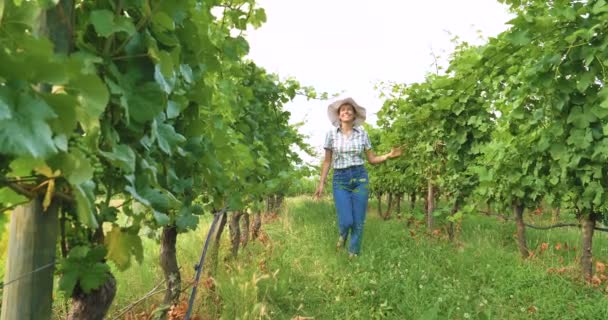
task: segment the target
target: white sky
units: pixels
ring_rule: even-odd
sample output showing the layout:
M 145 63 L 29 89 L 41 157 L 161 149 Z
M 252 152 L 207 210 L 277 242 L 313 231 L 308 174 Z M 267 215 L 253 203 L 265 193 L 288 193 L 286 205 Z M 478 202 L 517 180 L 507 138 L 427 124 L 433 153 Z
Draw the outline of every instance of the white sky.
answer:
M 423 81 L 426 74 L 434 71 L 432 52 L 445 59 L 453 49 L 452 38 L 456 35 L 462 40 L 478 44 L 486 41 L 479 38 L 478 29 L 486 37 L 494 36 L 507 29 L 506 23 L 511 17 L 505 6 L 493 0 L 257 0 L 258 6 L 266 10 L 267 22 L 258 29 L 246 32 L 250 47 L 249 57 L 269 72 L 278 74 L 281 78 L 294 77 L 303 85 L 316 87 L 317 92 L 342 93 L 339 97 L 350 96 L 367 109 L 367 122 L 375 125 L 376 113 L 383 104 L 373 86 L 380 81 L 407 83 Z M 285 106 L 292 114 L 291 123 L 306 121 L 301 132 L 309 137 L 308 143 L 321 153 L 325 132 L 332 127 L 326 115 L 327 105 L 332 101 L 310 100 L 299 98 Z M 318 163 L 317 159 L 305 157 L 308 162 Z

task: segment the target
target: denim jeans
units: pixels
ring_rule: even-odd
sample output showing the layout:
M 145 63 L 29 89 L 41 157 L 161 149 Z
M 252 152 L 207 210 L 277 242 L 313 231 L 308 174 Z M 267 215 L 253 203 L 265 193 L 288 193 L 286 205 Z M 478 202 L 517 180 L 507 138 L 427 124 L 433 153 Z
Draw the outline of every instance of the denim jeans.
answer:
M 365 167 L 361 165 L 342 169 L 334 169 L 333 180 L 333 193 L 337 214 L 339 233 L 342 238 L 347 240 L 350 231 L 350 237 L 349 252 L 356 254 L 360 252 L 362 236 L 368 202 L 369 190 L 369 184 L 368 175 Z

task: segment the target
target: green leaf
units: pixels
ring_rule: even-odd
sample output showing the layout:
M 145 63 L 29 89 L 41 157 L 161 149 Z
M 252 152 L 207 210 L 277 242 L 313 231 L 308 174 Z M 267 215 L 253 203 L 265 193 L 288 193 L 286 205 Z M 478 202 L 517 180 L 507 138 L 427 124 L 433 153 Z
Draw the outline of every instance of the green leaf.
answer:
M 86 259 L 90 262 L 94 263 L 98 262 L 102 262 L 105 258 L 107 254 L 107 250 L 104 246 L 98 245 L 96 245 L 88 251 L 86 255 Z
M 256 159 L 256 163 L 265 168 L 269 168 L 270 167 L 270 163 L 267 159 L 262 156 Z
M 1 204 L 5 207 L 7 207 L 24 202 L 28 200 L 29 199 L 15 192 L 11 189 L 7 187 L 2 187 L 4 188 L 0 188 L 0 204 Z
M 169 78 L 163 76 L 161 71 L 162 67 L 160 65 L 156 65 L 155 67 L 154 78 L 155 80 L 160 86 L 165 93 L 170 94 L 173 90 L 175 86 L 176 82 L 176 78 L 177 77 L 173 76 Z
M 49 123 L 53 131 L 57 133 L 62 133 L 69 136 L 74 130 L 78 123 L 78 119 L 76 115 L 76 111 L 80 106 L 75 96 L 64 94 L 46 94 L 42 96 L 46 102 L 53 110 L 57 117 L 50 120 Z
M 6 68 L 9 73 L 9 77 L 13 79 L 26 79 L 31 83 L 64 84 L 68 79 L 68 75 L 64 57 L 57 56 L 53 52 L 53 45 L 47 37 L 34 37 L 19 35 L 18 46 L 18 58 L 7 64 Z M 11 74 L 15 71 L 20 71 L 20 74 Z
M 177 219 L 176 223 L 177 227 L 181 230 L 189 230 L 187 229 L 195 230 L 198 224 L 199 220 L 198 216 L 193 215 L 189 214 L 191 215 L 179 216 Z
M 113 151 L 109 152 L 100 151 L 99 153 L 111 162 L 112 165 L 117 167 L 123 170 L 127 174 L 131 173 L 135 171 L 136 156 L 132 148 L 126 145 L 120 144 L 113 146 Z
M 108 10 L 95 10 L 90 13 L 90 21 L 93 26 L 98 34 L 103 37 L 107 37 L 113 33 L 113 27 L 114 13 Z
M 54 137 L 53 140 L 58 150 L 65 152 L 68 150 L 68 145 L 67 136 L 64 134 L 59 134 Z
M 608 109 L 600 107 L 596 105 L 591 105 L 590 107 L 589 105 L 590 112 L 597 117 L 597 118 L 602 120 L 608 117 Z
M 153 210 L 153 215 L 156 221 L 159 226 L 164 226 L 169 224 L 170 223 L 170 219 L 168 215 L 164 213 L 158 212 L 157 210 Z
M 71 185 L 79 185 L 93 178 L 93 168 L 83 152 L 77 149 L 73 149 L 67 154 L 63 154 L 55 161 L 56 165 L 53 166 L 59 169 Z
M 492 181 L 492 176 L 488 168 L 481 166 L 476 166 L 471 168 L 471 170 L 477 174 L 480 182 L 488 182 Z
M 599 142 L 595 144 L 594 145 L 593 151 L 594 151 L 591 157 L 593 160 L 601 162 L 606 162 L 607 159 L 608 161 L 608 138 L 604 138 Z
M 136 176 L 132 174 L 130 175 L 125 175 L 125 178 L 130 184 L 125 187 L 125 191 L 127 191 L 136 200 L 147 207 L 151 207 L 151 202 L 147 199 L 143 193 L 147 187 L 148 182 L 144 175 L 140 175 Z M 143 189 L 140 192 L 139 188 Z
M 578 148 L 584 149 L 588 148 L 593 140 L 593 138 L 591 134 L 591 132 L 587 127 L 587 130 L 578 129 L 574 129 L 570 131 L 570 135 L 567 140 L 568 144 L 576 146 Z
M 242 208 L 243 204 L 243 198 L 241 193 L 239 192 L 233 192 L 235 193 L 231 193 L 228 197 L 228 206 L 233 209 Z
M 127 17 L 123 16 L 119 16 L 115 18 L 114 25 L 114 32 L 124 32 L 128 35 L 130 36 L 136 32 L 136 29 L 131 19 Z
M 192 214 L 191 210 L 187 207 L 184 206 L 180 211 L 180 212 L 176 220 L 176 225 L 180 231 L 184 231 L 189 229 L 194 230 L 195 230 L 198 225 L 199 219 L 199 217 Z
M 181 107 L 177 102 L 170 100 L 169 99 L 166 113 L 168 119 L 173 119 L 177 117 L 182 112 Z
M 244 37 L 240 36 L 235 38 L 227 38 L 224 44 L 224 48 L 223 52 L 226 57 L 234 61 L 238 61 L 242 57 L 246 55 L 249 51 L 249 45 L 247 41 Z
M 31 175 L 35 168 L 41 167 L 45 165 L 45 163 L 42 159 L 38 159 L 25 156 L 27 157 L 20 157 L 10 162 L 9 167 L 11 168 L 11 172 L 7 176 L 16 177 L 22 177 Z
M 553 159 L 556 160 L 566 159 L 568 155 L 568 152 L 566 146 L 562 144 L 556 143 L 551 145 L 550 149 L 550 153 Z
M 84 260 L 87 256 L 91 249 L 90 247 L 84 246 L 76 246 L 69 251 L 68 255 L 68 259 L 73 260 Z
M 554 186 L 556 186 L 559 182 L 559 177 L 557 176 L 550 176 L 550 178 L 549 182 Z
M 181 202 L 171 193 L 165 190 L 148 188 L 144 190 L 143 194 L 150 202 L 152 207 L 158 210 L 165 212 L 179 208 L 181 206 Z
M 567 123 L 573 123 L 575 127 L 579 129 L 583 129 L 588 128 L 589 124 L 597 120 L 596 116 L 590 112 L 585 112 L 582 107 L 576 107 L 572 108 L 568 116 Z
M 84 225 L 92 229 L 96 229 L 98 227 L 98 223 L 95 216 L 96 211 L 95 206 L 95 196 L 94 192 L 95 184 L 91 181 L 87 181 L 79 185 L 73 185 L 73 192 L 76 200 L 78 216 L 79 221 Z
M 65 292 L 67 296 L 71 296 L 74 289 L 81 273 L 81 271 L 75 266 L 69 266 L 64 268 L 63 273 L 59 281 L 59 290 Z
M 70 297 L 77 283 L 85 293 L 90 293 L 90 291 L 98 288 L 108 280 L 110 272 L 109 266 L 102 262 L 106 252 L 105 248 L 101 246 L 91 248 L 84 246 L 76 246 L 70 250 L 67 257 L 60 261 L 58 272 L 62 274 L 59 284 L 59 289 L 64 292 Z
M 110 269 L 107 264 L 99 263 L 95 263 L 87 268 L 85 272 L 80 275 L 79 284 L 82 289 L 84 293 L 90 293 L 91 291 L 100 287 L 109 279 L 109 275 Z
M 130 267 L 131 263 L 131 256 L 134 255 L 139 263 L 141 263 L 143 259 L 143 245 L 140 237 L 132 232 L 123 232 L 118 226 L 114 225 L 111 231 L 107 233 L 104 240 L 107 251 L 107 258 L 115 263 L 119 270 L 123 271 Z
M 65 61 L 48 61 L 53 56 L 51 55 L 43 57 L 44 61 L 41 61 L 37 59 L 31 59 L 25 60 L 29 67 L 31 67 L 33 73 L 31 81 L 35 81 L 43 83 L 52 84 L 59 84 L 64 85 L 69 79 L 68 71 Z
M 69 72 L 76 74 L 88 74 L 90 75 L 97 74 L 97 65 L 103 64 L 104 60 L 100 57 L 89 52 L 85 51 L 78 51 L 70 54 L 69 58 L 67 62 Z
M 528 31 L 524 30 L 519 30 L 510 33 L 507 35 L 507 39 L 513 44 L 521 46 L 527 45 L 531 40 L 528 34 Z
M 128 192 L 138 201 L 144 205 L 153 209 L 153 214 L 158 221 L 162 221 L 163 226 L 169 222 L 168 216 L 160 211 L 165 212 L 179 208 L 181 206 L 181 202 L 175 198 L 175 196 L 166 190 L 150 188 L 146 183 L 145 177 L 139 176 L 137 179 L 133 174 L 125 177 L 131 183 L 124 189 Z
M 193 74 L 192 70 L 190 66 L 186 64 L 181 64 L 180 67 L 180 72 L 182 76 L 187 83 L 191 83 L 194 81 Z
M 185 137 L 175 132 L 175 128 L 171 125 L 166 124 L 162 123 L 157 126 L 156 136 L 158 143 L 161 150 L 170 155 L 172 154 L 172 150 L 179 146 L 181 144 L 186 141 Z
M 600 105 L 602 108 L 608 109 L 608 87 L 604 86 L 604 88 L 602 88 L 598 94 L 599 97 L 601 102 Z
M 107 37 L 117 32 L 126 32 L 128 36 L 132 34 L 136 31 L 132 22 L 129 18 L 122 16 L 115 16 L 113 12 L 108 10 L 103 9 L 101 10 L 95 10 L 91 11 L 90 17 L 90 21 L 98 35 L 103 37 Z
M 119 212 L 120 212 L 118 208 L 117 207 L 109 206 L 105 206 L 105 205 L 100 208 L 99 213 L 99 219 L 100 221 L 109 222 L 113 222 L 117 221 Z
M 175 24 L 173 20 L 165 12 L 159 11 L 152 17 L 152 23 L 158 28 L 162 31 L 171 31 L 175 29 Z
M 601 204 L 602 196 L 604 194 L 604 190 L 599 182 L 595 181 L 593 181 L 586 186 L 583 193 L 583 200 L 589 203 L 592 203 L 597 206 Z
M 109 101 L 109 93 L 107 88 L 100 78 L 95 75 L 81 75 L 69 83 L 69 89 L 77 90 L 78 101 L 81 103 L 81 110 L 78 114 L 79 117 L 86 116 L 93 118 L 98 118 L 105 109 Z
M 56 117 L 56 115 L 51 108 L 47 105 L 45 101 L 36 96 L 33 96 L 25 92 L 21 92 L 14 98 L 10 100 L 7 88 L 0 86 L 0 99 L 7 102 L 12 106 L 10 111 L 11 115 L 0 121 L 0 154 L 5 154 L 17 156 L 29 156 L 37 158 L 45 158 L 57 152 L 51 129 L 47 121 Z
M 170 53 L 166 51 L 160 51 L 157 55 L 159 60 L 155 68 L 155 72 L 154 76 L 156 81 L 167 94 L 171 93 L 176 83 L 176 74 L 174 70 L 174 66 L 173 59 Z
M 127 99 L 130 117 L 138 123 L 143 123 L 152 120 L 165 109 L 166 101 L 165 96 L 157 83 L 150 82 L 140 85 L 127 93 Z
M 599 14 L 604 12 L 608 12 L 608 4 L 606 4 L 606 1 L 602 0 L 598 0 L 600 1 L 597 1 L 591 10 L 593 14 Z
M 263 8 L 259 8 L 254 10 L 249 20 L 249 21 L 254 28 L 257 28 L 267 21 L 267 17 L 264 9 Z
M 584 93 L 589 86 L 595 81 L 595 73 L 591 72 L 586 72 L 581 75 L 579 80 L 576 85 L 578 90 L 582 93 Z

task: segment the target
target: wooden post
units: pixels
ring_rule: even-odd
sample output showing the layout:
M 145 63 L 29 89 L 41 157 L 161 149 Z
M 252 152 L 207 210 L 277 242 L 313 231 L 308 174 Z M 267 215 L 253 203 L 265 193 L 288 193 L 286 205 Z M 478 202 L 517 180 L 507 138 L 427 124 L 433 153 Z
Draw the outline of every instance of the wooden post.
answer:
M 583 214 L 581 218 L 582 234 L 582 242 L 580 262 L 581 266 L 582 273 L 586 281 L 591 281 L 593 274 L 593 263 L 592 244 L 593 238 L 596 222 L 598 218 L 598 214 L 593 212 L 589 214 Z
M 12 212 L 9 232 L 8 257 L 4 282 L 6 286 L 2 293 L 2 308 L 0 320 L 25 319 L 50 319 L 52 312 L 53 279 L 56 247 L 58 231 L 58 204 L 54 199 L 47 211 L 43 211 L 42 202 L 42 197 L 37 197 L 29 203 L 18 207 Z M 48 37 L 54 45 L 54 52 L 59 53 L 70 53 L 73 29 L 71 25 L 74 6 L 74 0 L 61 0 L 57 5 L 41 13 L 39 30 L 34 30 L 36 34 Z M 44 83 L 39 85 L 41 91 L 50 91 L 50 87 Z M 0 0 L 0 12 L 3 8 L 4 1 Z
M 456 223 L 454 221 L 450 221 L 448 225 L 448 234 L 450 242 L 455 240 L 457 228 L 455 226 Z M 460 203 L 461 201 L 457 196 L 455 200 L 454 199 L 454 204 L 452 209 L 450 215 L 452 218 L 460 209 Z
M 243 211 L 235 211 L 230 218 L 229 226 L 229 230 L 231 243 L 231 253 L 233 258 L 237 258 L 239 248 L 241 235 L 240 224 L 240 219 Z
M 390 192 L 388 194 L 388 201 L 387 199 L 388 205 L 387 210 L 383 217 L 384 220 L 388 220 L 390 217 L 394 200 L 393 198 L 393 194 L 394 193 Z
M 410 195 L 410 208 L 412 211 L 416 208 L 415 207 L 417 196 L 416 191 L 413 191 Z M 425 206 L 425 211 L 426 209 L 426 204 Z
M 57 217 L 58 207 L 54 202 L 45 213 L 42 207 L 42 198 L 36 198 L 27 204 L 17 207 L 13 212 L 11 216 L 8 247 L 8 256 L 4 281 L 5 285 L 3 292 L 1 320 L 24 319 L 50 319 L 52 311 L 53 278 L 57 236 L 58 232 L 58 221 Z
M 434 187 L 432 179 L 428 178 L 427 200 L 427 205 L 428 205 L 426 214 L 426 218 L 427 228 L 429 232 L 432 232 L 434 219 L 433 214 L 435 202 L 434 201 Z
M 515 202 L 514 202 L 512 206 L 516 222 L 517 232 L 517 241 L 520 254 L 524 259 L 528 258 L 530 253 L 527 246 L 526 235 L 525 233 L 526 229 L 525 224 L 523 218 L 524 206 Z

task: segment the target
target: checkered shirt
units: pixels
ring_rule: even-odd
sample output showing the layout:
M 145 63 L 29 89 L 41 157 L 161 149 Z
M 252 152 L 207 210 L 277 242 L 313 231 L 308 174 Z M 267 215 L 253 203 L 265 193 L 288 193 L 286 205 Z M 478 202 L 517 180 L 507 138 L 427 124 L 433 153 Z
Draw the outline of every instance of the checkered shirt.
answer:
M 358 165 L 362 165 L 365 163 L 364 152 L 372 148 L 368 134 L 360 127 L 354 127 L 351 135 L 347 137 L 343 135 L 340 128 L 333 129 L 327 132 L 324 145 L 324 148 L 332 151 L 332 164 L 334 169 L 342 169 Z

